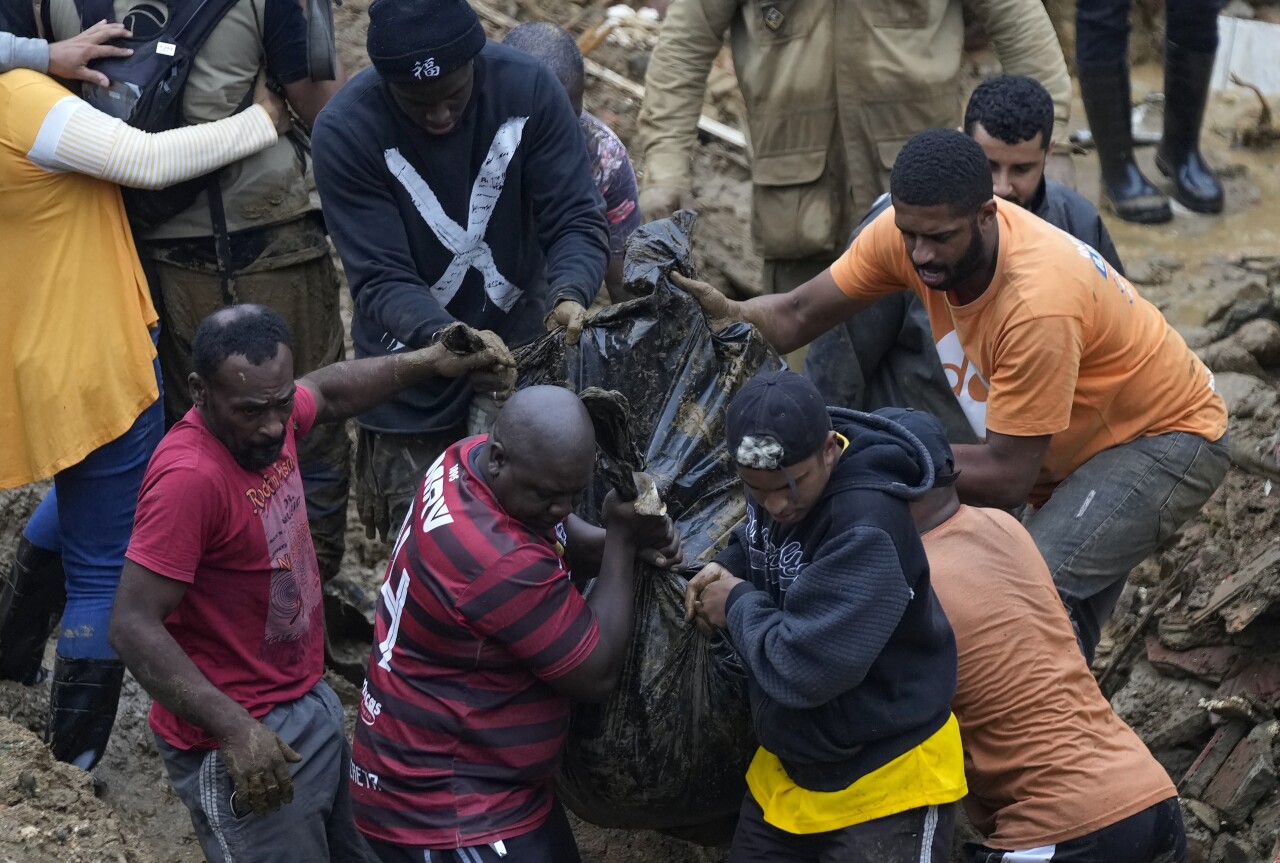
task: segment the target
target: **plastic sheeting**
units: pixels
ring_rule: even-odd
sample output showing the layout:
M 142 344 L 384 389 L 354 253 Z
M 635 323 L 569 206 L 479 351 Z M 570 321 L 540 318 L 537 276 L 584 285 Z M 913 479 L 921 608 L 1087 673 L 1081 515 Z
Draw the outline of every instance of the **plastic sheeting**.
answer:
M 652 477 L 681 533 L 688 569 L 682 575 L 637 564 L 634 637 L 615 693 L 603 704 L 574 706 L 559 784 L 561 799 L 584 820 L 606 827 L 657 829 L 707 844 L 726 841 L 745 792 L 744 772 L 755 748 L 741 664 L 723 637 L 708 641 L 683 622 L 685 578 L 717 553 L 746 512 L 741 487 L 724 446 L 724 422 L 728 401 L 740 386 L 761 369 L 782 367 L 776 354 L 751 327 L 739 324 L 713 336 L 696 301 L 668 280 L 672 269 L 695 277 L 689 240 L 696 216 L 684 211 L 640 228 L 628 244 L 624 273 L 629 288 L 642 298 L 608 308 L 596 316 L 576 347 L 565 346 L 562 332 L 550 334 L 517 354 L 522 384 L 556 383 L 581 391 L 591 386 L 621 392 L 629 411 L 629 429 L 642 458 L 640 468 Z M 586 493 L 579 514 L 596 523 L 607 487 L 602 478 Z

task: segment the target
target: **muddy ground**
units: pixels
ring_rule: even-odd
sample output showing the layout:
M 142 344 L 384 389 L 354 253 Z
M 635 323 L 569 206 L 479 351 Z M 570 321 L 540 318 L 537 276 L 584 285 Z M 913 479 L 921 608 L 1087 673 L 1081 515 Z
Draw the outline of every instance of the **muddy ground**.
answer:
M 191 863 L 202 859 L 184 809 L 170 790 L 146 725 L 147 696 L 129 678 L 111 744 L 93 782 L 81 772 L 53 763 L 28 729 L 41 730 L 49 703 L 47 684 L 29 689 L 0 682 L 0 861 L 169 861 Z M 1214 99 L 1204 141 L 1209 158 L 1228 178 L 1228 211 L 1219 218 L 1199 217 L 1177 208 L 1173 224 L 1150 229 L 1107 220 L 1117 245 L 1142 293 L 1152 299 L 1196 346 L 1210 343 L 1221 331 L 1232 310 L 1280 292 L 1280 270 L 1259 279 L 1239 263 L 1275 254 L 1280 245 L 1280 162 L 1276 156 L 1231 149 L 1231 134 L 1257 112 L 1249 96 L 1231 93 Z M 704 275 L 727 290 L 758 281 L 759 263 L 749 239 L 749 188 L 740 153 L 716 144 L 704 146 L 696 159 L 695 190 L 701 216 L 696 238 Z M 1265 472 L 1233 469 L 1226 482 L 1185 533 L 1176 555 L 1193 555 L 1195 571 L 1212 580 L 1239 570 L 1280 525 L 1280 491 L 1273 492 Z M 578 823 L 584 859 L 593 863 L 628 863 L 653 860 L 700 863 L 723 860 L 723 851 L 700 848 L 655 834 L 606 830 Z M 347 597 L 371 606 L 385 558 L 381 545 L 366 540 L 353 519 L 344 571 Z M 0 570 L 8 572 L 16 536 L 44 489 L 34 486 L 0 494 Z M 631 96 L 593 80 L 587 96 L 587 107 L 613 124 L 627 143 L 633 142 L 637 104 Z M 1116 706 L 1142 733 L 1175 692 L 1139 681 L 1122 692 Z M 337 10 L 340 50 L 349 69 L 364 67 L 364 0 L 349 0 Z M 575 6 L 568 0 L 519 0 L 502 7 L 503 12 L 527 19 L 531 10 L 553 20 L 589 20 L 603 5 Z M 1277 432 L 1280 414 L 1273 406 L 1233 420 L 1233 434 L 1262 443 Z M 1254 376 L 1236 386 L 1241 398 L 1274 402 L 1274 369 L 1243 363 Z M 1098 180 L 1092 156 L 1076 157 L 1080 191 L 1096 201 Z M 593 56 L 625 74 L 630 51 L 605 43 Z M 1158 67 L 1146 65 L 1135 72 L 1135 97 L 1160 86 Z M 1134 575 L 1135 586 L 1156 588 L 1159 568 L 1152 560 Z M 993 69 L 991 56 L 979 52 L 972 55 L 971 78 Z M 332 680 L 353 712 L 356 691 L 335 676 Z M 367 645 L 348 644 L 348 657 L 356 668 L 362 664 Z M 1150 177 L 1156 177 L 1150 148 L 1139 152 Z M 1077 99 L 1072 128 L 1084 125 Z M 1121 611 L 1141 604 L 1131 593 Z M 1172 774 L 1187 765 L 1168 762 Z

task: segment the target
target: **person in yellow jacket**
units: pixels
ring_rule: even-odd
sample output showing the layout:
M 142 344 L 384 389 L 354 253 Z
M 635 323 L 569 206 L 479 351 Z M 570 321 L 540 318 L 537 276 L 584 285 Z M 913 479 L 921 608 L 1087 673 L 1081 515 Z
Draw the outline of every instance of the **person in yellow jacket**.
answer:
M 662 217 L 692 202 L 691 159 L 708 73 L 728 31 L 734 67 L 746 104 L 753 188 L 752 236 L 764 260 L 763 293 L 783 293 L 826 270 L 844 248 L 853 229 L 887 185 L 888 172 L 899 148 L 913 135 L 929 127 L 959 127 L 964 96 L 959 79 L 964 36 L 961 0 L 674 0 L 649 65 L 639 127 L 645 170 L 639 202 L 647 220 Z M 1062 51 L 1041 0 L 973 0 L 965 5 L 985 25 L 1007 74 L 1023 74 L 1042 82 L 1055 102 L 1055 140 L 1065 142 L 1071 87 Z
M 148 135 L 94 109 L 43 73 L 22 69 L 0 73 L 0 261 L 0 291 L 5 311 L 0 317 L 0 490 L 53 477 L 56 494 L 46 498 L 28 526 L 0 612 L 0 662 L 6 675 L 35 683 L 52 610 L 44 605 L 47 573 L 31 563 L 40 552 L 62 551 L 67 596 L 54 670 L 48 738 L 56 758 L 90 770 L 105 749 L 116 711 L 124 669 L 107 642 L 109 619 L 145 466 L 164 430 L 155 344 L 157 319 L 118 185 L 158 189 L 188 179 L 273 145 L 290 122 L 283 103 L 259 85 L 256 105 L 221 122 Z M 35 629 L 39 637 L 25 640 L 14 635 Z

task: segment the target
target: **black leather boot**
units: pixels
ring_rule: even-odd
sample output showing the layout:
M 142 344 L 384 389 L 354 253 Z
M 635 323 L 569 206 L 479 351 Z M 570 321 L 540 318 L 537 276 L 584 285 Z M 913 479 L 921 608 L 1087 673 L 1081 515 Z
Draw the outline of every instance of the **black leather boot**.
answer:
M 1216 214 L 1222 212 L 1224 200 L 1223 188 L 1199 151 L 1199 139 L 1215 55 L 1189 51 L 1171 43 L 1166 43 L 1164 61 L 1165 81 L 1164 132 L 1156 157 L 1157 168 L 1174 182 L 1174 197 L 1182 204 L 1195 212 Z
M 23 536 L 20 541 L 9 578 L 0 594 L 0 679 L 17 681 L 29 686 L 40 682 L 47 674 L 41 666 L 46 644 L 61 617 L 66 600 L 64 572 L 60 555 L 34 545 Z
M 58 655 L 56 659 L 50 701 L 50 719 L 45 738 L 56 759 L 90 771 L 97 764 L 106 748 L 114 722 L 122 686 L 124 667 L 119 660 L 69 659 Z
M 1131 122 L 1131 104 L 1129 70 L 1126 63 L 1122 62 L 1111 66 L 1079 67 L 1078 74 L 1082 97 L 1093 137 L 1096 144 L 1101 170 L 1104 201 L 1119 218 L 1127 221 L 1146 224 L 1167 222 L 1173 217 L 1167 198 L 1145 178 L 1134 161 Z

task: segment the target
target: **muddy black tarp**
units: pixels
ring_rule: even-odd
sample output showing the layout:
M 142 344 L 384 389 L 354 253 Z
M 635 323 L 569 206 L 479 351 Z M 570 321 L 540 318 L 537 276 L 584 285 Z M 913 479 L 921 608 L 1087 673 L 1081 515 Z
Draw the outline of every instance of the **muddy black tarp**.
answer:
M 640 228 L 628 245 L 624 276 L 638 299 L 603 310 L 583 333 L 579 346 L 567 348 L 560 333 L 548 336 L 518 354 L 522 385 L 556 382 L 580 391 L 592 386 L 620 392 L 630 405 L 632 433 L 642 455 L 641 468 L 654 479 L 682 536 L 691 571 L 717 553 L 745 512 L 741 489 L 725 448 L 723 424 L 728 401 L 737 388 L 763 367 L 780 368 L 778 357 L 752 328 L 739 324 L 713 337 L 696 302 L 668 280 L 672 268 L 694 277 L 689 238 L 695 216 L 683 212 Z M 562 800 L 583 819 L 600 826 L 657 829 L 707 843 L 723 841 L 745 793 L 744 773 L 754 748 L 742 669 L 730 645 L 722 637 L 709 642 L 683 623 L 684 576 L 640 565 L 636 585 L 634 638 L 615 694 L 602 705 L 575 705 L 559 783 Z M 586 494 L 579 514 L 596 522 L 606 489 L 602 480 Z

